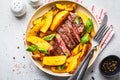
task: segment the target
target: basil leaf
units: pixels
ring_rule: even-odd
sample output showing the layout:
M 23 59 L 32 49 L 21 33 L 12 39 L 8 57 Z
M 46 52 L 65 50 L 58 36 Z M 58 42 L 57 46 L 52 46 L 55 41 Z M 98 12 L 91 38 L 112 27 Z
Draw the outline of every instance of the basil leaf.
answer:
M 81 39 L 82 44 L 84 44 L 89 41 L 89 34 L 87 33 L 83 35 Z
M 65 63 L 62 65 L 57 67 L 57 70 L 63 70 L 66 65 Z
M 33 45 L 29 46 L 28 47 L 26 50 L 30 52 L 35 52 L 33 51 L 37 50 L 37 46 Z
M 88 18 L 88 20 L 86 22 L 86 32 L 90 33 L 92 29 L 93 25 L 93 24 L 92 20 Z
M 44 48 L 40 47 L 38 47 L 38 50 L 43 53 L 45 54 L 49 54 L 48 53 Z
M 55 36 L 55 34 L 50 34 L 50 35 L 43 37 L 43 39 L 48 41 L 52 40 Z
M 79 20 L 77 16 L 75 19 L 76 24 L 79 24 Z

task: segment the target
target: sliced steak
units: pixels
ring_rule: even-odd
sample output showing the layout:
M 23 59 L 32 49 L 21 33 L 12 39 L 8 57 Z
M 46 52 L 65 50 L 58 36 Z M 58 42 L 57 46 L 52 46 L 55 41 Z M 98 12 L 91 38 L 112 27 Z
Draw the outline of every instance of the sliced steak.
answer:
M 60 48 L 58 43 L 56 42 L 58 41 L 53 40 L 49 42 L 51 43 L 50 44 L 51 46 L 48 51 L 51 56 L 53 56 L 62 55 L 63 53 L 62 49 Z
M 74 23 L 73 24 L 74 28 L 76 26 L 78 28 L 79 34 L 81 37 L 85 32 L 85 26 L 83 22 L 81 17 L 78 17 L 79 21 L 79 23 L 78 24 Z
M 64 53 L 67 52 L 69 57 L 71 54 L 69 50 L 66 46 L 64 42 L 59 34 L 56 34 L 56 38 L 55 38 L 58 43 L 58 44 Z
M 72 37 L 77 44 L 81 41 L 80 40 L 79 34 L 72 25 L 73 24 L 69 21 L 71 20 L 66 20 L 65 23 L 68 27 L 71 33 Z
M 83 36 L 82 35 L 85 31 L 85 26 L 83 22 L 81 17 L 74 13 L 70 13 L 69 17 L 68 15 L 68 20 L 70 20 L 74 29 L 77 34 L 79 34 L 79 36 Z M 76 17 L 77 17 L 79 21 L 78 24 L 75 22 Z
M 63 24 L 65 25 L 62 25 L 62 27 L 65 31 L 65 33 L 69 38 L 70 41 L 69 41 L 71 44 L 70 49 L 72 49 L 77 45 L 74 40 L 72 34 L 71 36 L 71 31 L 67 24 Z
M 66 47 L 67 46 L 70 51 L 76 46 L 76 44 L 72 38 L 71 33 L 70 35 L 70 31 L 66 24 L 63 24 L 58 31 L 58 32 L 62 38 L 65 43 Z
M 80 42 L 80 38 L 85 31 L 85 26 L 83 22 L 81 16 L 80 18 L 77 14 L 73 13 L 70 13 L 70 14 L 66 19 L 56 31 L 57 31 L 55 39 L 50 42 L 50 45 L 51 43 L 52 47 L 50 47 L 48 51 L 50 54 L 51 55 L 55 56 L 58 55 L 63 55 L 66 51 L 68 54 L 69 57 L 71 55 L 70 51 L 73 50 L 76 45 Z M 75 22 L 75 20 L 77 17 L 79 22 Z

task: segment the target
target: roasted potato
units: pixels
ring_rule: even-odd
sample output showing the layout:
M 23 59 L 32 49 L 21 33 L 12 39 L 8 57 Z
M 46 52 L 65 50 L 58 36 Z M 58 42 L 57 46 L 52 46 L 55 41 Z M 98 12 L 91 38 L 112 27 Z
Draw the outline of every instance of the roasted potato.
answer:
M 53 7 L 52 7 L 50 11 L 54 12 L 53 13 L 53 16 L 55 16 L 60 10 L 55 6 Z
M 67 11 L 62 11 L 60 12 L 55 16 L 51 25 L 50 30 L 52 31 L 56 30 L 56 27 L 57 29 L 62 22 L 69 14 L 69 12 Z
M 83 45 L 82 53 L 80 54 L 80 58 L 81 60 L 85 57 L 89 50 L 90 50 L 91 46 L 89 43 Z
M 44 24 L 40 29 L 41 32 L 46 33 L 46 32 L 50 26 L 52 22 L 53 18 L 53 13 L 54 12 L 50 11 L 48 12 L 43 16 L 45 16 L 44 23 Z
M 79 43 L 72 51 L 72 55 L 75 55 L 82 51 L 83 46 L 82 43 Z
M 88 19 L 87 15 L 82 12 L 77 12 L 77 13 L 82 19 L 84 24 L 86 25 L 86 23 Z
M 30 32 L 28 32 L 27 36 L 38 36 L 39 34 L 38 35 L 40 27 L 39 25 L 36 25 L 31 28 Z
M 78 55 L 73 56 L 73 57 L 71 61 L 67 66 L 66 72 L 71 73 L 73 73 L 75 69 L 76 69 L 79 62 L 78 62 L 80 55 L 80 53 L 76 54 Z
M 76 9 L 77 5 L 73 3 L 58 3 L 57 2 L 56 7 L 61 10 L 74 11 Z
M 31 43 L 39 47 L 41 47 L 46 50 L 48 50 L 51 45 L 46 41 L 44 39 L 34 36 L 28 36 L 26 40 Z
M 46 33 L 50 26 L 52 22 L 53 18 L 60 10 L 58 8 L 54 7 L 52 7 L 52 9 L 44 14 L 44 15 L 38 18 L 33 21 L 33 26 L 30 31 L 28 35 L 29 36 L 39 36 L 40 35 L 41 38 L 41 35 Z M 41 30 L 41 34 L 38 34 L 40 32 Z
M 43 63 L 44 65 L 53 66 L 57 66 L 61 65 L 65 63 L 67 58 L 66 56 L 47 56 L 43 57 Z
M 33 26 L 34 24 L 33 30 L 35 26 L 36 28 L 36 24 L 38 28 L 37 27 L 37 32 L 39 30 L 44 33 L 47 31 L 51 24 L 53 19 L 53 12 L 51 11 L 46 12 L 43 16 L 42 16 L 33 21 Z

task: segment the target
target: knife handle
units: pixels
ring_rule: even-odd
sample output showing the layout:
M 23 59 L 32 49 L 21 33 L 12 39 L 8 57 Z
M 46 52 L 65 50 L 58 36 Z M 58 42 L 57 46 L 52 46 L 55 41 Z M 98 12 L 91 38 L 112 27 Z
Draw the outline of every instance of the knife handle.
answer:
M 82 80 L 87 69 L 89 63 L 92 57 L 92 54 L 94 50 L 92 49 L 88 54 L 82 63 L 79 69 L 78 75 L 76 80 Z

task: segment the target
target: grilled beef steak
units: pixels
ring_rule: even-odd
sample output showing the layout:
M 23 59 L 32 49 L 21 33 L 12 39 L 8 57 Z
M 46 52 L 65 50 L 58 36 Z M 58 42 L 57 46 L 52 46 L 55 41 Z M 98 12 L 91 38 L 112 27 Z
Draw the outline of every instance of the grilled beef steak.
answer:
M 56 36 L 54 40 L 49 43 L 53 46 L 49 49 L 50 56 L 51 55 L 60 55 L 65 53 L 66 51 L 68 54 L 69 57 L 71 55 L 70 51 L 80 42 L 80 38 L 82 35 L 83 33 L 84 35 L 85 30 L 85 26 L 81 18 L 81 16 L 80 18 L 77 14 L 73 13 L 70 13 L 69 15 L 63 23 L 61 26 L 60 24 L 60 26 L 57 30 Z M 75 19 L 78 18 L 78 22 L 76 23 Z

